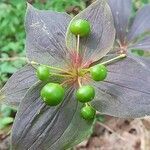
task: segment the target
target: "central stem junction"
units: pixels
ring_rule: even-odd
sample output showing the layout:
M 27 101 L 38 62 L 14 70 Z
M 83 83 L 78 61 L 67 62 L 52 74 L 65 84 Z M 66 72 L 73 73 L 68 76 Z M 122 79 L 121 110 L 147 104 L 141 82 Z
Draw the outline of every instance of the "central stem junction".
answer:
M 77 40 L 76 51 L 72 52 L 71 57 L 72 64 L 72 68 L 67 68 L 67 69 L 55 67 L 47 65 L 36 63 L 38 62 L 31 61 L 30 63 L 36 70 L 38 66 L 41 65 L 48 67 L 51 71 L 50 76 L 55 76 L 63 78 L 65 78 L 64 82 L 61 84 L 66 84 L 72 81 L 77 81 L 79 86 L 81 86 L 81 82 L 80 80 L 86 76 L 90 71 L 90 67 L 84 68 L 86 67 L 82 67 L 82 56 L 80 56 L 80 49 L 79 51 L 80 45 L 80 35 L 77 35 Z M 107 65 L 121 59 L 126 57 L 126 54 L 121 54 L 117 56 L 104 62 L 97 64 L 95 65 Z

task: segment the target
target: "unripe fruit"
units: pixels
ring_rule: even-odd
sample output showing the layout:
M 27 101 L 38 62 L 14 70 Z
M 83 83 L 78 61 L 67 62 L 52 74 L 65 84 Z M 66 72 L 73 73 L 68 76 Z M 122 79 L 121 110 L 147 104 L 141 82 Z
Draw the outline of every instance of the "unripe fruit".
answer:
M 59 84 L 53 83 L 49 83 L 47 84 L 42 88 L 41 92 L 41 96 L 43 100 L 47 105 L 51 106 L 55 106 L 57 105 L 63 100 L 65 92 L 64 88 Z
M 70 26 L 70 30 L 73 34 L 77 36 L 78 35 L 81 37 L 88 36 L 89 35 L 91 30 L 90 27 L 90 23 L 89 22 L 85 20 L 79 19 L 80 20 L 76 20 L 72 22 Z
M 87 105 L 88 106 L 84 106 L 81 110 L 81 116 L 86 120 L 90 120 L 94 119 L 96 114 L 96 110 L 92 107 Z
M 38 67 L 36 73 L 37 77 L 42 81 L 44 81 L 48 79 L 50 74 L 49 69 L 48 67 L 42 65 Z
M 103 81 L 107 76 L 107 68 L 103 65 L 96 65 L 90 68 L 90 73 L 93 80 L 98 81 Z
M 95 96 L 95 91 L 93 87 L 88 85 L 87 86 L 83 86 L 78 89 L 76 93 L 76 99 L 81 102 L 84 103 L 88 102 L 93 100 Z

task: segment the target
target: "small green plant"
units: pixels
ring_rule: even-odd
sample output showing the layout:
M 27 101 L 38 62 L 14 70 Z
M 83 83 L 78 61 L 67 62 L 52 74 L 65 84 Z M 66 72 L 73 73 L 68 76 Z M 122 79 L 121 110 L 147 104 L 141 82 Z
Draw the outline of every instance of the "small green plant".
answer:
M 5 128 L 9 125 L 13 123 L 14 119 L 12 115 L 12 114 L 16 112 L 16 110 L 9 107 L 5 105 L 2 105 L 0 111 L 0 129 L 4 129 Z
M 24 47 L 25 45 L 25 41 L 24 22 L 24 18 L 26 6 L 26 1 L 18 0 L 3 0 L 0 4 L 0 23 L 1 21 L 0 28 L 1 33 L 0 40 L 0 88 L 7 81 L 11 74 L 12 74 L 18 70 L 18 68 L 20 68 L 26 64 L 25 53 Z M 33 5 L 40 9 L 52 9 L 58 11 L 64 11 L 68 8 L 72 6 L 78 6 L 81 10 L 85 8 L 86 7 L 85 3 L 81 0 L 61 0 L 63 1 L 58 0 L 54 0 L 50 1 L 48 0 L 44 3 L 40 2 L 40 0 L 35 0 L 37 1 L 34 1 Z

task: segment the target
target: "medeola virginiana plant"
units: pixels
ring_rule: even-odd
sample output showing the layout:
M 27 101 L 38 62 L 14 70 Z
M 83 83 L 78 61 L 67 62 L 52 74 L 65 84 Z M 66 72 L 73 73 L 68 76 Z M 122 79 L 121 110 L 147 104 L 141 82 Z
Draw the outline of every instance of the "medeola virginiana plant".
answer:
M 100 113 L 123 118 L 135 118 L 150 115 L 150 23 L 150 7 L 149 5 L 139 10 L 135 18 L 130 18 L 131 14 L 131 0 L 109 0 L 107 4 L 105 0 L 98 0 L 92 4 L 73 18 L 65 13 L 61 13 L 50 11 L 38 10 L 28 4 L 25 23 L 26 33 L 26 49 L 28 64 L 12 76 L 0 92 L 1 101 L 18 108 L 18 110 L 13 127 L 11 137 L 11 146 L 12 150 L 35 150 L 62 150 L 70 148 L 84 140 L 92 131 L 93 123 L 94 125 L 96 111 Z

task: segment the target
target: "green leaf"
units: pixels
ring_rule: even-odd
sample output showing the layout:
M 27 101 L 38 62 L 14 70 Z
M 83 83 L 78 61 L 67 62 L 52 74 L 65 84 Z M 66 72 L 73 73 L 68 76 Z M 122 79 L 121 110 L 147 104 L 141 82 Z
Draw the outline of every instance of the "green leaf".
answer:
M 10 73 L 11 74 L 15 72 L 16 70 L 17 72 L 17 68 L 12 65 L 12 64 L 8 62 L 5 62 L 0 65 L 0 69 L 2 73 Z
M 8 125 L 12 123 L 13 123 L 14 119 L 11 117 L 3 117 L 5 118 L 0 118 L 0 129 L 2 129 L 6 127 Z
M 144 51 L 141 49 L 131 49 L 131 51 L 134 55 L 139 56 L 143 56 L 144 55 Z
M 7 106 L 8 105 L 2 105 L 0 111 L 2 115 L 2 117 L 9 117 L 11 114 L 13 110 L 12 108 Z

